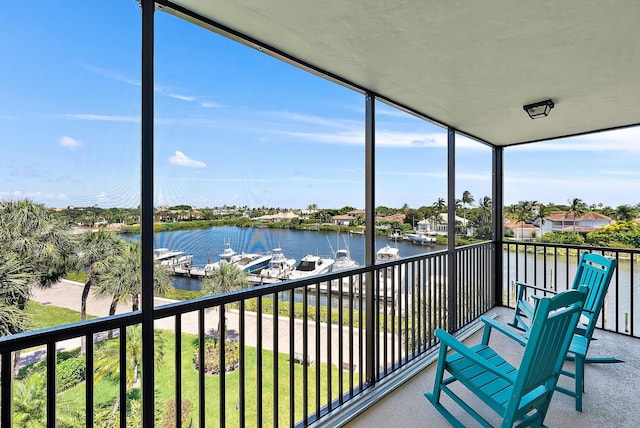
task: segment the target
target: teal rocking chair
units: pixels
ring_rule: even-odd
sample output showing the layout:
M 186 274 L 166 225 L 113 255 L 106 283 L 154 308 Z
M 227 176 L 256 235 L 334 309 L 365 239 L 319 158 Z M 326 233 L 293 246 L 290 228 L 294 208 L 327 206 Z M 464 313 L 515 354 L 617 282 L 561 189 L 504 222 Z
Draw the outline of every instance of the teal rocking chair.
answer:
M 445 418 L 455 427 L 465 427 L 441 402 L 441 391 L 449 396 L 483 426 L 488 427 L 493 426 L 448 386 L 458 381 L 490 408 L 502 417 L 502 427 L 523 426 L 542 426 L 545 418 L 575 329 L 585 300 L 587 289 L 582 287 L 578 290 L 570 290 L 539 300 L 519 368 L 514 367 L 489 346 L 491 330 L 495 329 L 501 332 L 511 332 L 506 337 L 513 337 L 511 330 L 506 326 L 486 317 L 480 317 L 485 324 L 482 343 L 468 348 L 444 330 L 436 330 L 436 335 L 441 342 L 438 365 L 432 393 L 425 393 L 426 397 Z M 445 378 L 445 371 L 449 372 L 451 376 Z M 449 350 L 456 351 L 447 356 Z
M 578 325 L 570 347 L 567 359 L 575 361 L 575 372 L 563 369 L 562 374 L 575 379 L 575 386 L 573 390 L 557 386 L 558 391 L 576 398 L 576 410 L 582 411 L 582 395 L 584 391 L 584 369 L 585 363 L 618 363 L 623 361 L 615 358 L 587 358 L 587 353 L 604 301 L 610 282 L 616 266 L 616 261 L 597 254 L 584 252 L 581 256 L 571 289 L 576 289 L 580 286 L 585 286 L 589 289 L 582 312 L 581 320 Z M 541 296 L 555 294 L 555 291 L 533 286 L 528 284 L 516 281 L 517 291 L 517 300 L 514 318 L 510 325 L 526 332 L 530 329 L 530 322 L 536 310 L 538 300 Z M 527 300 L 527 294 L 532 292 L 529 290 L 534 290 L 539 295 L 529 295 L 531 302 Z M 526 340 L 527 334 L 522 337 Z

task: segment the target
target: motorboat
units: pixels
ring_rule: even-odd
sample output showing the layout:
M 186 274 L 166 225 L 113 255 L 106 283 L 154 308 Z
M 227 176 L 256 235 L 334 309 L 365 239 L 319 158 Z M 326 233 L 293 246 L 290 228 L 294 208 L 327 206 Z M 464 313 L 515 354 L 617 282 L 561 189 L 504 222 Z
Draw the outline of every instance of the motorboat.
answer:
M 408 234 L 407 235 L 407 239 L 412 243 L 417 244 L 421 244 L 423 245 L 435 243 L 436 239 L 428 234 L 424 232 L 418 231 L 419 232 Z
M 378 250 L 376 254 L 376 261 L 380 262 L 384 262 L 394 260 L 400 258 L 399 249 L 395 247 L 391 247 L 390 245 L 386 245 L 386 246 Z
M 335 262 L 335 260 L 330 258 L 321 258 L 320 256 L 310 255 L 305 255 L 296 267 L 290 274 L 289 279 L 296 279 L 328 273 L 332 266 Z
M 349 249 L 338 249 L 335 253 L 335 263 L 331 267 L 331 272 L 335 272 L 347 269 L 355 268 L 359 267 L 359 263 L 351 258 Z
M 243 272 L 247 273 L 251 273 L 259 271 L 266 267 L 269 263 L 272 258 L 272 254 L 262 255 L 264 254 L 247 253 L 243 253 L 240 255 L 240 259 L 232 263 L 234 266 Z
M 259 275 L 261 279 L 277 279 L 281 280 L 288 279 L 291 272 L 295 269 L 296 261 L 295 259 L 287 259 L 281 248 L 275 248 L 272 253 L 272 257 L 266 268 L 262 269 Z

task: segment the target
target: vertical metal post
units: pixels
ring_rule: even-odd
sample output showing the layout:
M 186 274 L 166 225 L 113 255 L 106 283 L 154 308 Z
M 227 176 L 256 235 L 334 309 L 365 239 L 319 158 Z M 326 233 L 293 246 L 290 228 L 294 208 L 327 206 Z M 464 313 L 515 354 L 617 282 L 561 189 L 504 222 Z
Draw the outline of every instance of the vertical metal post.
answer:
M 141 0 L 142 18 L 141 111 L 141 228 L 142 324 L 142 406 L 143 424 L 150 427 L 154 422 L 154 331 L 153 310 L 154 301 L 153 290 L 153 224 L 154 172 L 153 168 L 154 152 L 154 18 L 155 4 L 154 0 Z
M 456 291 L 457 287 L 457 268 L 456 263 L 455 240 L 456 231 L 455 220 L 455 129 L 448 127 L 448 170 L 447 174 L 448 180 L 447 207 L 448 207 L 447 214 L 447 278 L 447 328 L 451 333 L 457 329 L 458 312 L 457 303 L 457 295 Z
M 491 297 L 491 301 L 498 306 L 504 305 L 503 298 L 503 235 L 503 196 L 504 182 L 503 157 L 504 147 L 494 147 L 492 154 L 492 234 L 494 245 L 494 250 L 492 254 L 493 259 L 491 264 L 492 268 L 491 276 L 493 287 L 491 287 L 494 293 Z
M 365 265 L 371 268 L 375 262 L 375 94 L 367 93 L 365 99 L 365 217 Z M 366 382 L 370 385 L 374 383 L 376 371 L 375 362 L 375 338 L 376 330 L 375 325 L 376 313 L 374 276 L 373 271 L 367 271 L 366 276 L 366 339 L 365 347 L 366 363 Z

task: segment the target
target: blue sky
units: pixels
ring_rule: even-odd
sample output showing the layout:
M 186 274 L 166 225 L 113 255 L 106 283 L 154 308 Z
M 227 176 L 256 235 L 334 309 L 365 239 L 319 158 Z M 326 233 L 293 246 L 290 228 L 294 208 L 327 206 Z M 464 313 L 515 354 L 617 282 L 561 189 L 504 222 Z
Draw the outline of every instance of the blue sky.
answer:
M 364 206 L 364 99 L 361 95 L 158 11 L 156 15 L 156 127 L 155 132 L 156 204 L 188 204 L 196 206 L 237 205 L 303 208 L 313 203 L 321 207 Z M 0 93 L 2 100 L 0 104 L 0 199 L 30 198 L 55 208 L 71 205 L 132 206 L 139 205 L 140 157 L 140 16 L 138 4 L 132 0 L 98 2 L 70 1 L 33 3 L 0 1 Z M 640 171 L 637 167 L 640 133 L 638 128 L 571 139 L 561 144 L 536 144 L 505 149 L 505 203 L 527 200 L 562 203 L 577 196 L 588 203 L 611 205 L 640 203 L 636 191 L 640 186 Z M 381 104 L 377 105 L 376 198 L 377 205 L 418 207 L 446 197 L 446 131 Z M 458 196 L 468 189 L 476 199 L 491 194 L 491 152 L 485 145 L 459 138 L 456 155 Z

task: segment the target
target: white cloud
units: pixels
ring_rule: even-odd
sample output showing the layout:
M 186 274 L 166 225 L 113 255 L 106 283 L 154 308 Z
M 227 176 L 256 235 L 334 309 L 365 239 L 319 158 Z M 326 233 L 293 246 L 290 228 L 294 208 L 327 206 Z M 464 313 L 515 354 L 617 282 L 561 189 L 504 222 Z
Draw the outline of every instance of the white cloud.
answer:
M 125 122 L 129 122 L 136 123 L 140 122 L 140 117 L 136 116 L 130 116 L 108 115 L 86 114 L 67 114 L 64 116 L 72 119 L 83 120 L 108 121 Z
M 167 93 L 166 95 L 172 98 L 190 102 L 196 101 L 198 99 L 196 98 L 197 97 L 178 94 Z
M 169 162 L 175 165 L 196 168 L 203 168 L 207 166 L 206 162 L 195 160 L 190 158 L 180 151 L 176 151 L 174 156 L 169 157 Z
M 206 102 L 201 102 L 201 106 L 205 108 L 218 108 L 222 106 L 223 105 L 216 103 L 212 102 L 208 102 L 204 101 Z
M 59 145 L 63 147 L 70 148 L 77 148 L 82 146 L 81 142 L 71 137 L 65 136 L 64 136 L 59 139 Z

